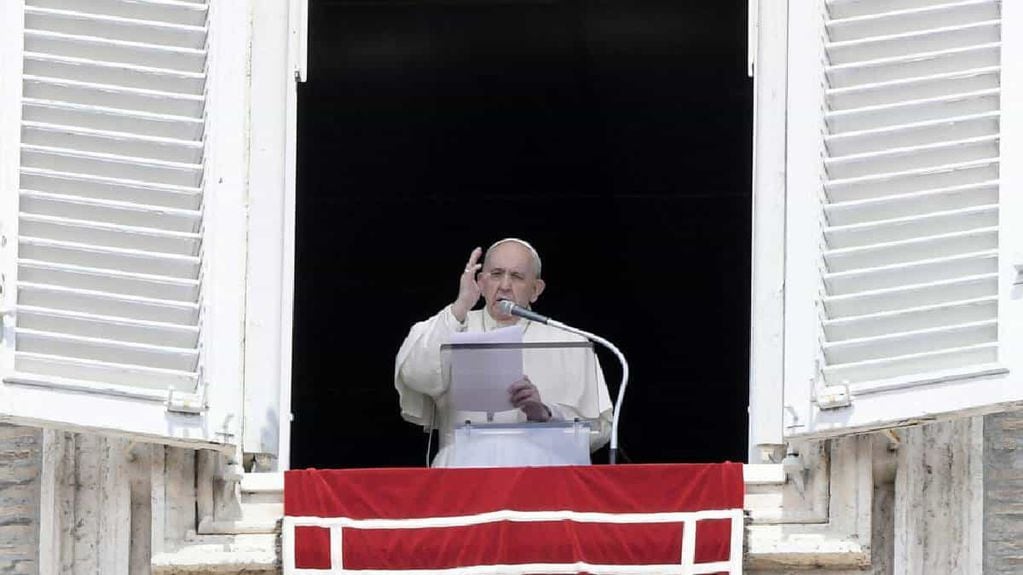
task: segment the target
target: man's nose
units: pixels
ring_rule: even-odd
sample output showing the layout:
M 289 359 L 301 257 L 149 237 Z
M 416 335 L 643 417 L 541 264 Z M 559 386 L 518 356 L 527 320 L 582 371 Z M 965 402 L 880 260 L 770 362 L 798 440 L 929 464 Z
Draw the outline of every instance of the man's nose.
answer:
M 509 274 L 502 274 L 501 279 L 499 286 L 501 290 L 510 290 L 512 284 L 511 279 Z

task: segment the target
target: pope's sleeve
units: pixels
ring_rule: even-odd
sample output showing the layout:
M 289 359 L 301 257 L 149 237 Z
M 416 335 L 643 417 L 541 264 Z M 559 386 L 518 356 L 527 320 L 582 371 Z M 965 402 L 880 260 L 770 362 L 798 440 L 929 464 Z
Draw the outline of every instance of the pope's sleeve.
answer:
M 426 426 L 431 425 L 432 407 L 432 399 L 438 397 L 446 391 L 441 374 L 440 346 L 448 340 L 452 333 L 466 330 L 466 324 L 458 322 L 451 310 L 451 306 L 447 306 L 439 313 L 427 320 L 415 324 L 399 350 L 395 364 L 395 386 L 399 394 L 402 415 L 406 420 Z

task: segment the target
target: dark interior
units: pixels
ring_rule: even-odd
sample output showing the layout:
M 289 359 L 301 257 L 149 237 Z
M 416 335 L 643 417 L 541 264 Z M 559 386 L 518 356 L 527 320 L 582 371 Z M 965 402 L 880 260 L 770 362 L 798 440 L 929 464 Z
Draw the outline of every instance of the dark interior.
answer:
M 299 86 L 299 139 L 292 443 L 292 467 L 423 466 L 426 434 L 400 419 L 393 383 L 394 355 L 413 322 L 429 317 L 456 298 L 458 278 L 471 249 L 510 235 L 530 240 L 541 252 L 548 288 L 534 309 L 613 340 L 628 357 L 633 372 L 619 430 L 623 460 L 639 463 L 741 460 L 746 459 L 750 291 L 752 81 L 746 76 L 746 1 L 420 0 L 310 0 L 309 82 Z M 620 372 L 612 355 L 600 354 L 614 398 Z M 607 462 L 606 449 L 593 460 Z

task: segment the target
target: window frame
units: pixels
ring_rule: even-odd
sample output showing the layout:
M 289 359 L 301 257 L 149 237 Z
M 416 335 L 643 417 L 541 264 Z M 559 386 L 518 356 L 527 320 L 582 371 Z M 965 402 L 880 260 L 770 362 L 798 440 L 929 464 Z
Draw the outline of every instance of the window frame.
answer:
M 290 0 L 255 12 L 252 23 L 251 84 L 252 91 L 249 169 L 249 235 L 247 267 L 245 339 L 245 414 L 243 419 L 242 448 L 247 453 L 268 455 L 277 460 L 265 462 L 277 470 L 289 469 L 290 463 L 291 381 L 294 295 L 297 122 L 297 84 L 306 80 L 307 0 Z
M 760 7 L 758 0 L 751 0 L 750 19 L 757 19 L 751 25 L 751 69 L 754 81 L 753 182 L 751 289 L 751 334 L 748 462 L 767 462 L 784 448 L 783 428 L 784 328 L 785 261 L 784 250 L 777 249 L 785 242 L 785 147 L 772 144 L 786 139 L 787 29 L 788 7 L 787 2 L 773 2 Z

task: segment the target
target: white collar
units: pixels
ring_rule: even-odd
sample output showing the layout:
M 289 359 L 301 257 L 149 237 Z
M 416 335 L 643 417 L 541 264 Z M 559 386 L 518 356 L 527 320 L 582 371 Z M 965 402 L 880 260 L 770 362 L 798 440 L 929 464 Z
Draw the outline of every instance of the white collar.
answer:
M 505 326 L 500 325 L 490 314 L 488 306 L 484 306 L 483 310 L 482 319 L 483 331 L 490 331 L 504 327 L 509 327 L 513 325 L 521 327 L 524 332 L 528 328 L 529 320 L 520 317 L 516 323 Z

